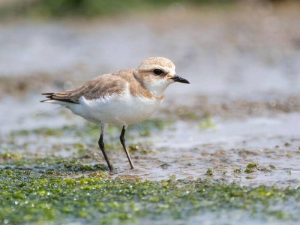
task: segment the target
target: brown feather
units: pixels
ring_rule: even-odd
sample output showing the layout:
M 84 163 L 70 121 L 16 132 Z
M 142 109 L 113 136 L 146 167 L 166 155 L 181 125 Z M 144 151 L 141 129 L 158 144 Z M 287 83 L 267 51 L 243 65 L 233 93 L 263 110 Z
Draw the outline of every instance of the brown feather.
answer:
M 141 81 L 134 75 L 135 71 L 133 70 L 122 70 L 118 72 L 111 74 L 106 74 L 99 76 L 92 80 L 88 81 L 81 86 L 75 89 L 54 93 L 41 93 L 49 100 L 54 100 L 72 103 L 79 103 L 79 99 L 83 96 L 89 100 L 101 98 L 115 94 L 121 94 L 125 89 L 128 83 L 129 85 L 130 93 L 134 96 L 141 96 L 149 98 L 153 98 L 154 97 L 151 92 L 146 89 L 143 85 L 142 81 Z

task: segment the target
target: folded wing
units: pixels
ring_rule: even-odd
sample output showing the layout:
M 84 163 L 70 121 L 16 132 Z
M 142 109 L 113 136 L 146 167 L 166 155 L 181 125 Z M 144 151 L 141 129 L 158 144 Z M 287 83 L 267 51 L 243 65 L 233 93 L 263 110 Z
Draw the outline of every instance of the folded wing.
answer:
M 56 92 L 41 93 L 47 98 L 40 102 L 61 103 L 66 103 L 79 104 L 79 99 L 83 96 L 89 100 L 103 98 L 106 96 L 109 96 L 113 94 L 121 94 L 125 90 L 126 86 L 126 81 L 119 76 L 109 74 L 105 74 L 107 75 L 102 75 L 94 79 L 87 82 L 83 85 L 75 89 L 60 92 Z

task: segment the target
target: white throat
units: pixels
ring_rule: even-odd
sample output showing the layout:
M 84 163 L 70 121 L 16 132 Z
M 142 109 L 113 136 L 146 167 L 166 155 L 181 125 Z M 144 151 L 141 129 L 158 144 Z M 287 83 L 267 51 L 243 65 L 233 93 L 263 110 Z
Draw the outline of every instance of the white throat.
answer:
M 163 94 L 165 90 L 168 86 L 171 83 L 163 79 L 159 79 L 161 80 L 157 80 L 145 83 L 146 88 L 152 93 L 157 96 L 159 96 L 163 95 Z

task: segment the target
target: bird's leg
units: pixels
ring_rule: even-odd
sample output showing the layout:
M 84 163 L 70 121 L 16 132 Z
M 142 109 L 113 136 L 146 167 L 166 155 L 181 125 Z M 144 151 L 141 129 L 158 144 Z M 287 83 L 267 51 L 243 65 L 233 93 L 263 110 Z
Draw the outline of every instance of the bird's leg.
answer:
M 107 164 L 110 171 L 114 170 L 113 169 L 112 165 L 110 164 L 109 160 L 105 151 L 105 148 L 103 138 L 104 128 L 104 124 L 101 124 L 101 132 L 100 137 L 98 141 L 98 143 L 99 147 L 103 154 L 105 160 Z
M 130 165 L 131 169 L 134 169 L 134 165 L 133 164 L 130 156 L 129 153 L 126 148 L 124 134 L 125 136 L 126 128 L 127 127 L 123 126 L 120 137 L 120 141 L 126 154 L 128 160 Z

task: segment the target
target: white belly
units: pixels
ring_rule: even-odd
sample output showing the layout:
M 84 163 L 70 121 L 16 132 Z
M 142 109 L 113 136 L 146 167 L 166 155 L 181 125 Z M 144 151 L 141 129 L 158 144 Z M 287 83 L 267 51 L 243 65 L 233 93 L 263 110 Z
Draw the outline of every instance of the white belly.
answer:
M 121 95 L 115 95 L 95 100 L 88 100 L 83 97 L 80 100 L 80 104 L 74 105 L 69 107 L 74 113 L 79 115 L 90 121 L 98 123 L 108 123 L 120 125 L 127 125 L 141 121 L 146 119 L 157 109 L 160 104 L 161 100 L 155 99 L 150 99 L 143 97 L 137 97 L 133 96 L 128 93 Z

